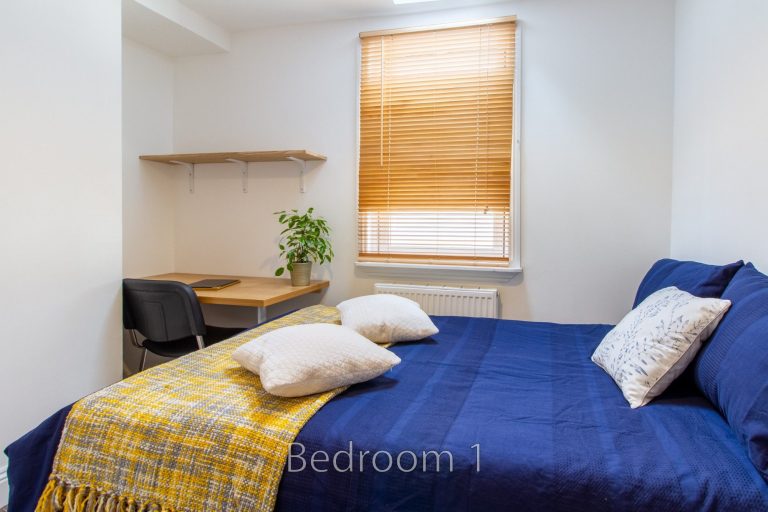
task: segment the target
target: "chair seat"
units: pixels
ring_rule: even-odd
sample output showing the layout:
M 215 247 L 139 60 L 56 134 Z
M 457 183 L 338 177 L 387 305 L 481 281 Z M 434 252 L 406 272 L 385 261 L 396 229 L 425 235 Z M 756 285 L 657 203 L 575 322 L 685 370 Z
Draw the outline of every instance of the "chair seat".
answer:
M 190 336 L 182 339 L 164 342 L 158 342 L 150 340 L 146 340 L 141 344 L 149 351 L 160 356 L 172 358 L 179 357 L 198 350 L 198 346 L 194 336 Z M 204 337 L 205 346 L 209 346 L 237 335 L 245 330 L 241 328 L 235 328 L 211 326 L 206 326 L 206 334 Z

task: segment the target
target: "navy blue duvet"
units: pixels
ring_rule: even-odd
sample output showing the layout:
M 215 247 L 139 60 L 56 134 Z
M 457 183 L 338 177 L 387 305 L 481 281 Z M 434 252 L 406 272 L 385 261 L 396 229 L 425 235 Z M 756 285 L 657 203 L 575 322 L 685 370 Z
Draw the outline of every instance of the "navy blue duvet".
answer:
M 679 385 L 646 407 L 631 410 L 610 377 L 590 361 L 591 354 L 610 326 L 597 325 L 564 325 L 453 317 L 435 317 L 440 333 L 431 339 L 392 347 L 404 362 L 382 377 L 353 387 L 324 406 L 302 429 L 280 486 L 277 507 L 278 511 L 401 510 L 407 511 L 534 510 L 574 511 L 625 510 L 739 510 L 768 510 L 768 487 L 749 461 L 745 451 L 720 414 L 702 396 Z M 9 447 L 12 512 L 32 510 L 35 503 L 21 503 L 21 497 L 35 495 L 34 485 L 50 467 L 51 449 L 42 449 L 41 442 L 58 433 L 60 418 Z M 436 455 L 423 456 L 424 452 L 443 452 L 438 469 Z M 332 458 L 337 453 L 338 472 L 324 454 Z M 352 472 L 348 466 L 351 441 L 353 458 Z M 309 463 L 315 451 L 315 469 Z

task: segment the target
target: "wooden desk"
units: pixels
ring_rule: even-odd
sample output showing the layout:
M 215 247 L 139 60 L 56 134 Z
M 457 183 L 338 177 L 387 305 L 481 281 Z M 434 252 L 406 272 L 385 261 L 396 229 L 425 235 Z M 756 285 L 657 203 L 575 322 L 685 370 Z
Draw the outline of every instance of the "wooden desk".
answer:
M 148 279 L 177 281 L 189 284 L 204 279 L 240 279 L 240 283 L 218 290 L 195 290 L 200 302 L 204 304 L 210 304 L 244 306 L 258 308 L 257 316 L 259 324 L 266 321 L 266 307 L 311 293 L 320 291 L 329 286 L 329 281 L 311 281 L 308 286 L 296 287 L 292 286 L 289 279 L 277 278 L 224 275 L 191 274 L 185 273 L 170 273 L 146 277 Z

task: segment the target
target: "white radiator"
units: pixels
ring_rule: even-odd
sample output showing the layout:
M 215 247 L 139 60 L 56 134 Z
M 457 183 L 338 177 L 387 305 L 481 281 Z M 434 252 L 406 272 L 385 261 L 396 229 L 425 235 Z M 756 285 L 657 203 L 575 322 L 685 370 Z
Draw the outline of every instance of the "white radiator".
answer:
M 376 283 L 374 287 L 375 293 L 393 294 L 410 299 L 418 303 L 427 314 L 457 316 L 498 318 L 499 299 L 498 301 L 498 289 L 484 288 L 469 288 L 442 286 L 433 286 L 401 284 Z

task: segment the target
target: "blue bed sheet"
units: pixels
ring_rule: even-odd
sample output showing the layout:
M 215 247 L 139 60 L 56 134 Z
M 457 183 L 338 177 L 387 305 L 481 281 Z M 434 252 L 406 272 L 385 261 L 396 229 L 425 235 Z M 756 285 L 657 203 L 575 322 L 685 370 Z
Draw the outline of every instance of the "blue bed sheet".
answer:
M 590 511 L 607 510 L 768 510 L 768 487 L 748 459 L 744 449 L 718 412 L 693 390 L 678 388 L 641 409 L 631 410 L 612 380 L 590 360 L 590 355 L 610 327 L 601 325 L 567 325 L 453 317 L 434 317 L 441 332 L 432 339 L 393 346 L 403 362 L 386 375 L 349 389 L 322 408 L 301 431 L 280 485 L 277 506 L 278 511 L 399 510 L 410 511 L 517 510 Z M 36 496 L 50 469 L 52 435 L 58 436 L 66 410 L 9 447 L 12 512 L 24 512 L 35 508 L 27 496 Z M 324 457 L 337 455 L 338 472 Z M 442 452 L 439 471 L 436 456 L 430 452 Z M 353 468 L 347 472 L 351 445 Z M 391 456 L 392 469 L 379 472 L 386 467 Z M 310 457 L 316 452 L 314 469 Z
M 321 409 L 298 435 L 296 442 L 303 445 L 308 466 L 302 473 L 285 471 L 278 495 L 278 511 L 399 510 L 426 511 L 515 510 L 593 511 L 604 510 L 768 510 L 768 488 L 719 413 L 703 398 L 685 389 L 674 390 L 646 407 L 632 411 L 611 378 L 589 360 L 592 352 L 610 327 L 597 325 L 563 325 L 438 316 L 435 321 L 441 332 L 435 339 L 392 347 L 403 362 L 384 377 L 351 388 Z M 359 452 L 385 450 L 394 455 L 402 453 L 401 469 L 409 470 L 414 458 L 405 452 L 448 451 L 453 455 L 454 472 L 437 472 L 431 456 L 426 473 L 421 466 L 412 472 L 394 470 L 378 473 L 369 456 L 351 472 L 333 471 L 333 464 L 316 464 L 316 469 L 330 468 L 329 472 L 313 472 L 308 457 L 316 450 L 330 452 L 349 451 L 350 440 L 359 462 Z M 476 471 L 476 450 L 471 446 L 480 445 L 480 472 Z M 377 464 L 381 470 L 389 460 L 381 453 Z M 338 456 L 339 467 L 344 470 L 347 457 Z M 299 458 L 293 458 L 294 470 L 301 466 Z

